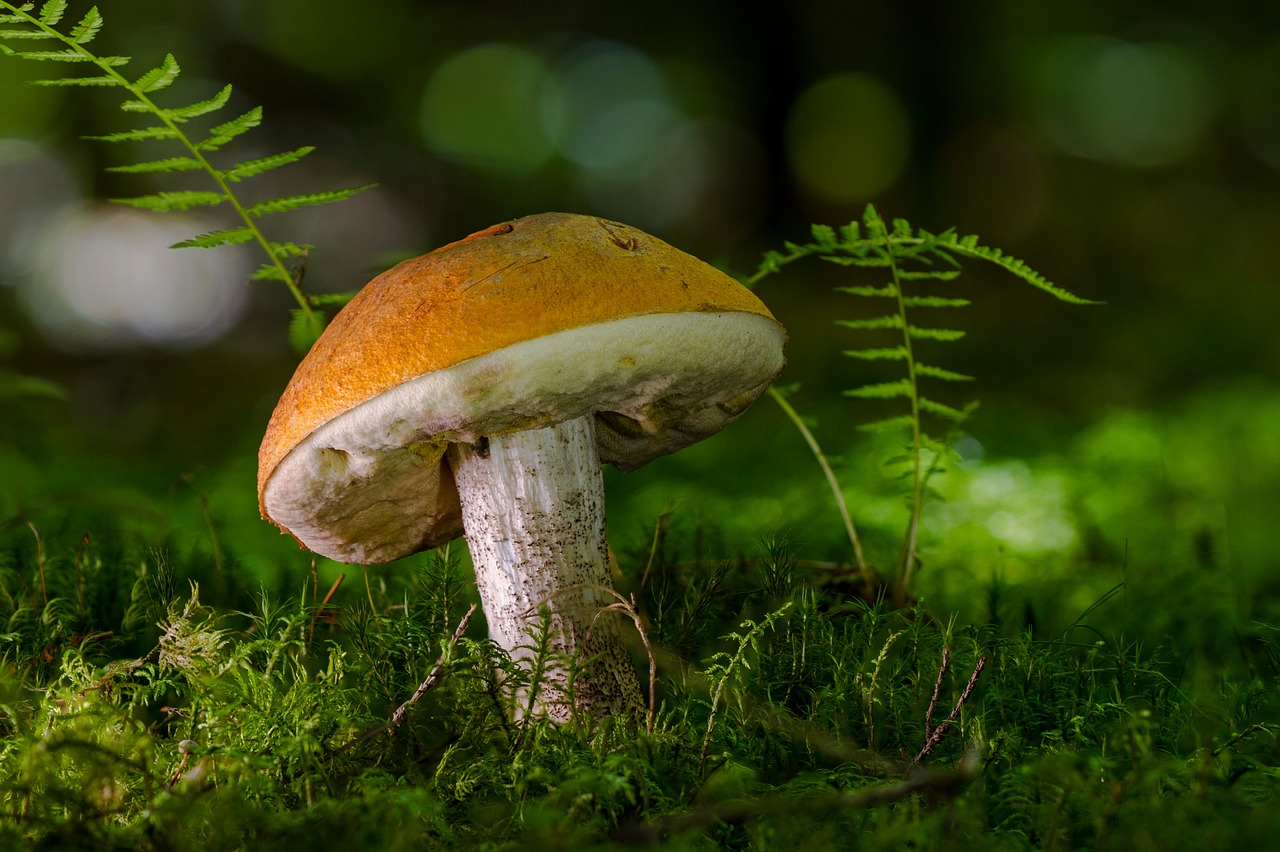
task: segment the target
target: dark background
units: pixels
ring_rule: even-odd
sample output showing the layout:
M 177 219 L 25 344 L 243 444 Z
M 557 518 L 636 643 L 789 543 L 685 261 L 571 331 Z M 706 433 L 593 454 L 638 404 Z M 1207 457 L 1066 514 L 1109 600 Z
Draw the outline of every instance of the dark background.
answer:
M 1194 471 L 1214 471 L 1216 505 L 1234 505 L 1238 480 L 1218 474 L 1266 467 L 1276 432 L 1280 247 L 1280 10 L 1255 3 L 976 2 L 959 4 L 781 3 L 754 15 L 737 3 L 456 3 L 213 0 L 198 4 L 108 3 L 96 50 L 131 55 L 136 75 L 172 51 L 185 72 L 163 102 L 173 106 L 208 97 L 227 81 L 236 87 L 231 109 L 265 106 L 265 123 L 224 154 L 223 164 L 307 144 L 318 148 L 304 163 L 240 185 L 249 199 L 373 182 L 380 187 L 341 204 L 265 221 L 273 237 L 313 242 L 306 284 L 317 292 L 355 289 L 389 264 L 508 218 L 556 208 L 624 220 L 735 273 L 751 273 L 764 250 L 807 236 L 810 222 L 847 223 L 869 202 L 920 227 L 975 233 L 1101 307 L 1064 306 L 993 268 L 973 263 L 959 287 L 976 304 L 957 320 L 970 335 L 934 360 L 980 377 L 981 412 L 971 425 L 974 461 L 1026 458 L 1043 494 L 1045 470 L 1106 489 L 1110 455 L 1087 450 L 1125 422 L 1124 446 L 1160 442 L 1154 479 L 1169 485 L 1171 453 L 1196 452 Z M 248 251 L 156 248 L 230 222 L 216 209 L 197 220 L 108 209 L 102 199 L 193 185 L 185 175 L 152 182 L 103 168 L 178 153 L 158 144 L 107 145 L 78 138 L 137 126 L 112 90 L 28 87 L 22 81 L 61 71 L 0 56 L 0 368 L 61 387 L 61 398 L 6 399 L 5 523 L 73 505 L 133 506 L 159 530 L 199 494 L 218 523 L 271 542 L 272 556 L 241 554 L 258 571 L 293 558 L 253 515 L 252 462 L 262 427 L 297 358 L 287 345 L 288 295 L 280 285 L 242 282 L 259 260 Z M 709 446 L 625 478 L 610 474 L 613 529 L 637 538 L 665 505 L 707 513 L 730 540 L 787 529 L 818 555 L 838 552 L 841 537 L 816 468 L 776 408 L 764 402 Z M 846 483 L 875 528 L 875 466 L 853 457 L 868 450 L 851 428 L 865 413 L 839 391 L 870 379 L 862 366 L 837 354 L 859 343 L 831 321 L 867 310 L 833 289 L 847 273 L 814 263 L 765 280 L 757 291 L 790 330 L 788 382 L 802 385 L 792 400 L 817 418 L 819 440 L 844 459 Z M 1131 531 L 1119 530 L 1097 558 L 1114 566 Z M 1208 521 L 1193 520 L 1179 533 L 1192 543 Z M 1088 523 L 1078 522 L 1077 545 L 1090 553 Z

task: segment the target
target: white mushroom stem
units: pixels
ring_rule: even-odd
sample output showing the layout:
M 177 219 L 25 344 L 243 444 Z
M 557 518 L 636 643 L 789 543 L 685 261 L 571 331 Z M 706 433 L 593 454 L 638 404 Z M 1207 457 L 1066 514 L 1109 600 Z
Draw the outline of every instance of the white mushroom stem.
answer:
M 474 445 L 454 444 L 449 456 L 461 502 L 463 522 L 491 638 L 518 662 L 528 662 L 543 608 L 548 612 L 552 655 L 534 708 L 562 721 L 570 717 L 568 678 L 571 666 L 577 669 L 572 686 L 572 701 L 590 717 L 631 712 L 642 706 L 634 668 L 621 636 L 619 616 L 599 611 L 615 601 L 604 589 L 612 588 L 606 550 L 603 479 L 595 441 L 593 417 L 586 416 L 553 426 L 493 437 Z M 520 695 L 516 712 L 523 713 L 528 696 Z

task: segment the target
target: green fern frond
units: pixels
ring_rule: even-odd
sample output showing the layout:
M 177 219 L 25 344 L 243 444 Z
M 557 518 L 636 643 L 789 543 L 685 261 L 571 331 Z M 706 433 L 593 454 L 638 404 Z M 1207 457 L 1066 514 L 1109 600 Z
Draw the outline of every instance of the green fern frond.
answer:
M 70 31 L 68 38 L 73 42 L 81 45 L 90 43 L 96 36 L 104 23 L 103 19 L 96 6 L 91 8 L 81 21 Z
M 929 450 L 937 443 L 925 430 L 926 417 L 943 421 L 950 433 L 976 409 L 976 402 L 961 408 L 921 395 L 919 384 L 926 379 L 953 382 L 973 381 L 975 377 L 921 362 L 915 350 L 919 345 L 953 342 L 965 337 L 962 330 L 918 325 L 911 315 L 915 310 L 968 308 L 971 300 L 921 291 L 932 283 L 949 284 L 960 276 L 962 259 L 978 259 L 993 263 L 1028 284 L 1071 304 L 1095 304 L 1051 283 L 1020 260 L 981 244 L 976 236 L 959 236 L 953 227 L 936 234 L 912 226 L 905 218 L 883 219 L 873 205 L 867 204 L 859 220 L 840 227 L 813 225 L 810 243 L 784 242 L 784 252 L 767 252 L 755 274 L 746 281 L 750 286 L 790 263 L 814 255 L 826 262 L 855 269 L 879 270 L 880 281 L 836 287 L 838 291 L 861 298 L 893 300 L 896 310 L 891 314 L 864 319 L 836 321 L 839 326 L 859 332 L 897 331 L 901 336 L 900 345 L 848 349 L 843 354 L 863 362 L 895 362 L 903 365 L 906 375 L 898 380 L 869 383 L 843 392 L 846 396 L 865 399 L 907 400 L 910 411 L 860 426 L 869 431 L 907 430 L 912 434 L 905 477 L 911 482 L 911 518 L 899 558 L 895 597 L 902 604 L 909 594 L 917 561 L 916 543 L 929 477 L 944 463 L 948 453 Z
M 229 100 L 232 90 L 231 86 L 227 85 L 213 97 L 184 107 L 162 109 L 160 114 L 176 123 L 180 123 L 221 109 Z M 141 101 L 129 100 L 121 103 L 121 109 L 127 112 L 154 112 L 154 105 Z
M 297 161 L 313 151 L 314 146 L 305 146 L 300 148 L 278 154 L 252 160 L 240 162 L 221 172 L 222 176 L 229 181 L 236 182 Z
M 135 81 L 132 87 L 143 93 L 149 93 L 161 90 L 168 87 L 176 80 L 180 73 L 180 68 L 172 54 L 167 54 L 161 65 L 145 73 Z
M 313 246 L 305 244 L 297 244 L 290 242 L 271 242 L 270 245 L 273 252 L 283 257 L 290 257 L 288 258 L 303 256 L 315 248 Z M 311 295 L 311 301 L 315 304 L 324 304 L 318 295 Z
M 108 142 L 112 143 L 132 141 L 176 140 L 181 138 L 181 133 L 174 127 L 161 125 L 102 135 L 93 135 L 81 137 L 87 140 Z
M 239 227 L 210 232 L 173 244 L 171 248 L 211 248 L 228 245 L 240 244 L 250 242 L 254 239 L 254 232 L 247 227 Z
M 67 6 L 66 0 L 48 0 L 42 6 L 39 15 L 39 22 L 49 27 L 52 27 L 57 25 L 65 13 Z M 23 8 L 24 10 L 32 8 L 34 4 L 24 4 Z
M 882 433 L 894 431 L 911 431 L 915 423 L 914 417 L 904 414 L 861 423 L 856 428 L 860 431 L 872 433 Z
M 884 298 L 896 298 L 899 294 L 897 288 L 892 284 L 888 284 L 880 287 L 863 285 L 849 286 L 843 286 L 835 288 L 835 291 L 863 297 Z
M 202 166 L 200 162 L 190 157 L 172 157 L 163 159 L 132 164 L 106 167 L 106 171 L 121 173 L 146 174 L 160 174 L 200 170 Z
M 227 200 L 224 194 L 210 191 L 173 191 L 171 192 L 162 192 L 144 196 L 111 199 L 112 203 L 120 204 L 159 212 L 180 211 L 200 206 L 216 206 Z
M 282 264 L 264 263 L 249 278 L 253 281 L 274 281 L 288 285 L 296 280 Z M 311 305 L 312 297 L 308 297 L 308 304 Z
M 261 107 L 254 107 L 231 121 L 218 125 L 211 129 L 207 137 L 195 146 L 198 150 L 211 152 L 216 151 L 234 139 L 261 124 L 263 112 Z
M 919 408 L 929 413 L 957 423 L 967 419 L 968 415 L 962 410 L 936 401 L 921 395 L 918 399 Z
M 88 48 L 104 27 L 104 17 L 95 5 L 66 33 L 56 29 L 68 10 L 67 0 L 47 0 L 36 14 L 34 3 L 0 2 L 0 54 L 35 61 L 53 61 L 95 65 L 100 74 L 34 81 L 40 86 L 123 88 L 129 94 L 119 106 L 124 112 L 151 116 L 154 124 L 85 138 L 113 143 L 173 140 L 187 150 L 184 156 L 174 156 L 110 168 L 115 172 L 129 174 L 159 174 L 204 170 L 216 185 L 217 191 L 163 192 L 116 200 L 123 204 L 156 211 L 185 210 L 193 207 L 229 204 L 243 224 L 205 234 L 174 244 L 180 247 L 203 247 L 256 242 L 269 258 L 253 279 L 284 282 L 294 296 L 304 320 L 291 323 L 291 336 L 295 342 L 318 330 L 324 321 L 298 283 L 299 276 L 286 267 L 285 260 L 305 255 L 309 247 L 267 240 L 254 220 L 262 215 L 345 199 L 366 187 L 284 197 L 250 206 L 241 203 L 229 185 L 296 161 L 314 150 L 308 146 L 274 155 L 238 162 L 226 169 L 216 168 L 208 157 L 262 122 L 262 107 L 254 107 L 232 119 L 214 125 L 200 140 L 186 134 L 179 125 L 220 111 L 231 102 L 232 86 L 224 86 L 209 98 L 178 106 L 160 106 L 151 96 L 172 86 L 182 72 L 173 54 L 166 54 L 161 64 L 137 76 L 125 76 L 120 69 L 131 61 L 127 56 L 99 56 Z M 43 50 L 18 50 L 8 43 L 35 41 L 61 42 L 61 47 Z
M 966 307 L 971 304 L 971 300 L 960 298 L 949 298 L 934 296 L 903 296 L 903 306 L 910 308 L 957 308 Z
M 975 377 L 945 369 L 917 362 L 915 366 L 915 371 L 918 376 L 924 376 L 941 380 L 954 382 L 975 381 Z
M 895 381 L 869 384 L 843 391 L 845 396 L 867 399 L 876 399 L 911 398 L 916 394 L 912 384 L 907 378 Z
M 122 85 L 116 78 L 101 76 L 97 77 L 77 77 L 50 79 L 41 79 L 28 81 L 29 85 L 49 87 L 114 87 Z M 0 51 L 4 50 L 0 46 Z
M 947 281 L 953 280 L 959 277 L 960 273 L 960 269 L 953 269 L 943 270 L 931 269 L 926 271 L 916 271 L 900 270 L 899 274 L 899 278 L 904 281 L 922 281 L 926 280 Z
M 256 204 L 246 210 L 248 215 L 255 218 L 270 214 L 342 200 L 372 187 L 372 183 L 340 190 L 303 194 L 274 199 Z
M 909 354 L 906 348 L 901 346 L 886 348 L 870 348 L 854 350 L 845 350 L 842 354 L 856 359 L 869 361 L 886 360 L 905 360 Z
M 318 338 L 323 330 L 323 321 L 321 315 L 314 311 L 309 314 L 299 309 L 293 309 L 291 313 L 291 321 L 289 327 L 289 334 L 291 342 L 296 349 L 304 351 Z
M 932 328 L 908 325 L 906 331 L 909 337 L 916 340 L 928 340 L 944 342 L 949 342 L 959 340 L 966 336 L 966 332 L 954 329 Z
M 101 67 L 118 67 L 129 63 L 129 58 L 120 56 L 88 56 L 74 49 L 43 51 L 19 51 L 0 45 L 0 52 L 12 57 L 36 61 L 53 61 L 73 63 L 83 63 L 90 62 Z
M 895 314 L 880 317 L 858 320 L 837 320 L 836 324 L 850 329 L 859 330 L 898 329 L 903 328 L 903 319 L 900 315 Z
M 1052 283 L 1021 260 L 1015 257 L 1005 254 L 999 249 L 979 245 L 976 237 L 971 236 L 960 239 L 955 239 L 945 245 L 960 255 L 986 261 L 996 265 L 1028 284 L 1068 303 L 1080 305 L 1097 305 L 1105 303 L 1083 298 Z

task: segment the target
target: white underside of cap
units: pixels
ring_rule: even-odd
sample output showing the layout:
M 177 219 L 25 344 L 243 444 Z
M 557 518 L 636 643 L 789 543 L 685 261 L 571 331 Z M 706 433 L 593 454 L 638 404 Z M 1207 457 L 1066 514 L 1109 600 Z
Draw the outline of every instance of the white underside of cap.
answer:
M 461 534 L 460 512 L 444 453 L 449 442 L 473 443 L 481 437 L 540 427 L 594 413 L 601 459 L 627 471 L 714 434 L 744 410 L 782 370 L 784 331 L 775 320 L 747 312 L 655 314 L 590 325 L 517 344 L 396 386 L 319 427 L 280 462 L 264 488 L 266 513 L 313 551 L 344 562 L 377 563 L 389 561 L 448 540 Z

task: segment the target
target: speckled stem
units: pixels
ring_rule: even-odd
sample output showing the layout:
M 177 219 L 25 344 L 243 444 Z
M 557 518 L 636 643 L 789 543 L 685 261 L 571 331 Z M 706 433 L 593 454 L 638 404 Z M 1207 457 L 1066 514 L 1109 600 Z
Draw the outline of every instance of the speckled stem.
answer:
M 554 656 L 575 660 L 580 669 L 573 684 L 573 701 L 581 712 L 592 717 L 639 711 L 642 704 L 634 667 L 621 635 L 622 620 L 616 613 L 595 614 L 615 601 L 597 587 L 612 588 L 606 549 L 603 480 L 595 442 L 593 417 L 587 416 L 546 428 L 493 437 L 474 445 L 454 444 L 449 457 L 461 500 L 464 526 L 491 638 L 518 661 L 529 659 L 530 630 L 537 627 L 541 607 L 549 611 Z M 568 668 L 562 660 L 552 660 L 534 709 L 562 722 L 572 715 L 566 688 Z M 518 696 L 516 713 L 522 712 L 528 697 Z

